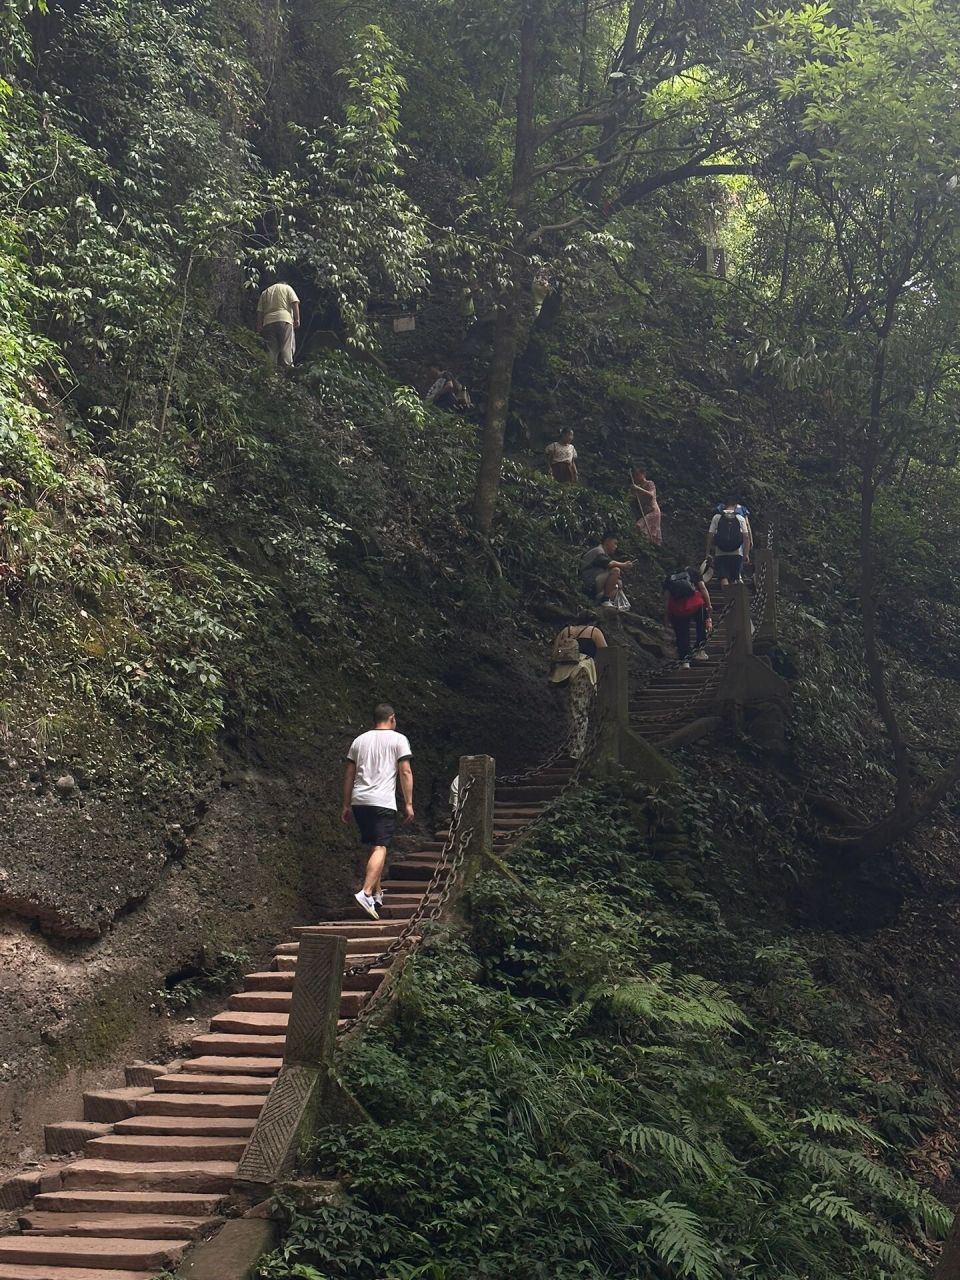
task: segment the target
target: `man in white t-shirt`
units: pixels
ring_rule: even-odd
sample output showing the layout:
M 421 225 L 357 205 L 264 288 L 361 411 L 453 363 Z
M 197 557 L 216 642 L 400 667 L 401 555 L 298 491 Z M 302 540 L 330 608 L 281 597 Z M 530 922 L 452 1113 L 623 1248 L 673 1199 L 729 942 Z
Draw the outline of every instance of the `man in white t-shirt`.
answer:
M 572 429 L 568 428 L 561 432 L 559 440 L 548 445 L 545 451 L 546 458 L 551 470 L 554 479 L 561 483 L 570 483 L 578 481 L 577 459 L 578 455 L 573 443 L 574 433 Z
M 341 820 L 347 825 L 353 817 L 359 830 L 361 843 L 370 850 L 363 886 L 354 896 L 359 905 L 374 919 L 379 919 L 378 906 L 382 904 L 381 880 L 389 846 L 395 834 L 397 817 L 397 784 L 399 780 L 404 802 L 404 821 L 409 822 L 414 818 L 412 753 L 408 739 L 396 731 L 395 711 L 389 704 L 381 703 L 374 710 L 374 727 L 355 739 L 348 750 L 343 785 Z
M 730 499 L 713 517 L 710 524 L 706 544 L 707 559 L 714 555 L 714 571 L 723 587 L 742 581 L 742 567 L 749 562 L 752 546 L 752 534 L 749 522 L 735 499 Z
M 275 280 L 262 291 L 258 303 L 256 330 L 265 338 L 276 365 L 292 369 L 294 360 L 295 342 L 295 331 L 300 325 L 300 310 L 298 297 L 290 285 L 280 280 Z

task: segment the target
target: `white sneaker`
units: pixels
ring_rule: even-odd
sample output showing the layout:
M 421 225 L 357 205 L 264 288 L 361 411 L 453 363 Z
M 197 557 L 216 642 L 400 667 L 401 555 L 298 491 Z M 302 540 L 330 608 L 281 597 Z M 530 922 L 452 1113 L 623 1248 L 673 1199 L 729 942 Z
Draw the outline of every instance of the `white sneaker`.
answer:
M 379 916 L 376 908 L 376 904 L 374 899 L 364 893 L 362 889 L 354 895 L 355 899 L 368 915 L 375 920 L 379 920 Z
M 690 668 L 690 660 L 684 660 L 680 663 L 680 667 L 688 669 Z
M 700 662 L 709 661 L 709 656 L 705 650 L 699 650 L 693 655 L 693 659 Z
M 373 900 L 375 904 L 379 909 L 383 904 L 383 895 L 382 890 L 373 896 Z

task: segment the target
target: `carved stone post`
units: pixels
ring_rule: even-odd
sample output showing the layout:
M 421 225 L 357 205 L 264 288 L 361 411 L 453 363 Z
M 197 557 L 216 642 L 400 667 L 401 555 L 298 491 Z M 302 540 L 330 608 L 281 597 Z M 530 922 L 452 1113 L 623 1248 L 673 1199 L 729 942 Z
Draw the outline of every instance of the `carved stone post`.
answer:
M 290 1173 L 294 1167 L 302 1140 L 312 1133 L 336 1039 L 346 948 L 344 937 L 304 933 L 300 935 L 298 957 L 286 1037 L 283 1066 L 261 1112 L 239 1165 L 238 1182 L 270 1185 Z
M 629 657 L 625 649 L 612 644 L 596 655 L 600 681 L 595 713 L 601 715 L 601 724 L 594 757 L 587 763 L 590 773 L 599 777 L 607 776 L 620 766 L 653 785 L 676 778 L 676 771 L 656 749 L 632 731 L 630 723 Z
M 754 639 L 758 642 L 775 644 L 778 637 L 777 601 L 779 563 L 771 549 L 767 548 L 754 549 L 755 582 L 762 583 L 761 589 L 764 597 L 764 606 L 762 614 L 758 619 Z
M 459 781 L 460 795 L 465 796 L 460 823 L 461 832 L 470 832 L 466 845 L 464 860 L 464 881 L 468 884 L 479 868 L 483 856 L 493 852 L 494 836 L 495 764 L 494 757 L 485 755 L 461 756 L 459 764 Z
M 745 584 L 732 584 L 728 589 L 731 593 L 733 603 L 726 617 L 727 634 L 733 643 L 733 657 L 747 658 L 753 652 L 752 633 L 752 624 L 750 612 L 750 600 Z

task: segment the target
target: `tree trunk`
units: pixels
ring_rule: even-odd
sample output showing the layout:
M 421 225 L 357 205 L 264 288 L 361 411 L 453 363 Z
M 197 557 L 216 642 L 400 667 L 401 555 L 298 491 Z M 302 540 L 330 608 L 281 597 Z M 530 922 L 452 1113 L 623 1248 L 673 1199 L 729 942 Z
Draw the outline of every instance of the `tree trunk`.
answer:
M 904 819 L 909 815 L 912 804 L 909 751 L 888 693 L 884 667 L 877 639 L 876 563 L 873 534 L 873 519 L 877 480 L 876 474 L 881 426 L 882 401 L 886 368 L 886 336 L 888 329 L 885 325 L 876 351 L 871 379 L 870 408 L 861 474 L 860 564 L 861 569 L 860 594 L 866 668 L 871 691 L 891 744 L 894 760 L 895 786 L 894 819 Z
M 511 282 L 501 296 L 495 324 L 479 470 L 474 500 L 474 514 L 478 528 L 483 535 L 489 535 L 495 514 L 504 445 L 504 436 L 515 362 L 519 345 L 524 283 L 522 254 L 532 194 L 537 146 L 535 115 L 538 52 L 543 0 L 527 0 L 521 22 L 514 160 L 509 205 L 518 228 L 511 254 Z
M 505 296 L 496 316 L 481 451 L 481 457 L 474 502 L 474 510 L 477 527 L 485 536 L 489 534 L 494 518 L 500 481 L 506 422 L 510 399 L 514 365 L 518 348 L 521 311 L 520 287 L 515 284 L 511 293 Z
M 934 1273 L 933 1280 L 960 1280 L 960 1211 L 958 1211 L 948 1236 L 945 1242 L 942 1254 Z

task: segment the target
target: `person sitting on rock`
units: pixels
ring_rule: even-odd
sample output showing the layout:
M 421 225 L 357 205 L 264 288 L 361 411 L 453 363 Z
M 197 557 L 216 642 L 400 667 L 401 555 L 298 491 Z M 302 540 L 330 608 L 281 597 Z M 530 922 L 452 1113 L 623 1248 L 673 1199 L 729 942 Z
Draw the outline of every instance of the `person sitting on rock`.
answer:
M 545 455 L 553 477 L 559 484 L 576 483 L 578 479 L 577 459 L 578 455 L 573 443 L 574 435 L 573 429 L 567 428 L 561 432 L 559 440 L 546 446 Z
M 582 582 L 585 591 L 592 600 L 603 607 L 615 608 L 615 600 L 622 591 L 621 572 L 633 568 L 633 561 L 620 561 L 613 558 L 619 546 L 619 536 L 612 530 L 606 530 L 600 543 L 583 554 L 580 564 Z
M 708 632 L 712 629 L 712 603 L 702 572 L 698 567 L 681 565 L 664 579 L 665 609 L 667 625 L 673 629 L 679 659 L 683 667 L 689 667 L 691 659 L 698 661 L 707 661 L 706 645 Z M 691 625 L 695 626 L 695 647 L 691 643 Z

